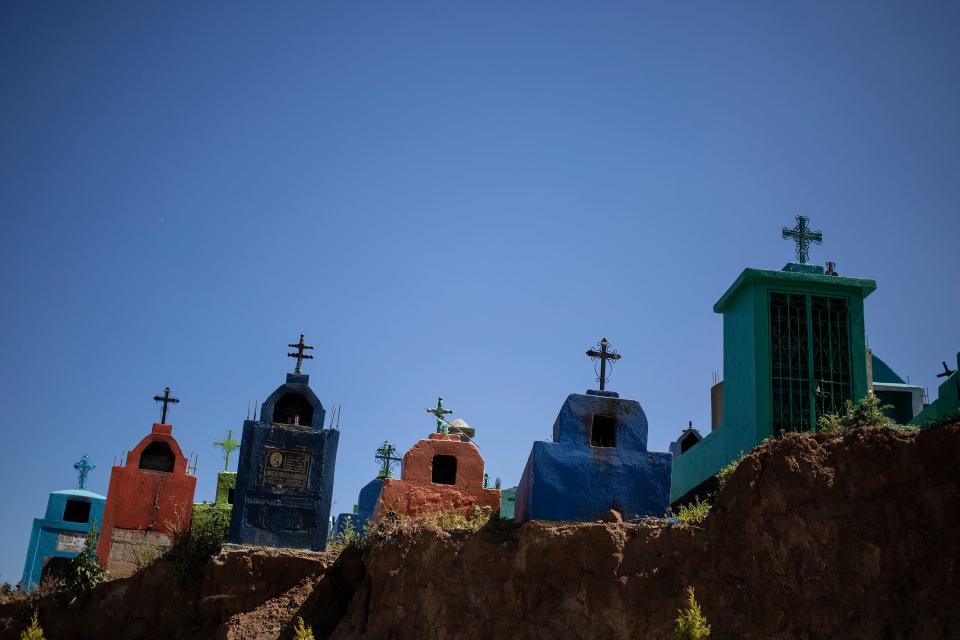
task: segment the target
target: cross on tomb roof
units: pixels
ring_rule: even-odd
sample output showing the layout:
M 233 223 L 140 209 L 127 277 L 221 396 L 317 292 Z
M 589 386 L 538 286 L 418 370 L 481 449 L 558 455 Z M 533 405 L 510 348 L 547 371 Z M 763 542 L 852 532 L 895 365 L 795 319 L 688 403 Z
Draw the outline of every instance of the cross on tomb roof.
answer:
M 228 430 L 226 439 L 214 441 L 213 445 L 222 449 L 224 453 L 225 464 L 224 471 L 229 471 L 229 462 L 230 454 L 235 450 L 240 447 L 240 443 L 232 438 L 232 430 Z
M 306 350 L 314 350 L 313 346 L 304 343 L 304 334 L 300 333 L 299 343 L 292 343 L 288 344 L 288 347 L 297 349 L 297 353 L 288 353 L 288 357 L 292 357 L 297 359 L 297 363 L 294 372 L 297 376 L 301 374 L 302 362 L 305 359 L 313 359 L 313 356 L 303 352 Z
M 806 216 L 796 215 L 796 227 L 792 229 L 785 227 L 781 230 L 783 239 L 792 239 L 796 244 L 796 255 L 797 259 L 800 264 L 806 264 L 808 260 L 808 249 L 811 242 L 818 245 L 822 243 L 822 232 L 808 229 L 808 219 Z
M 168 406 L 170 404 L 176 404 L 181 401 L 177 398 L 171 397 L 170 393 L 172 389 L 168 386 L 165 387 L 163 395 L 158 395 L 154 397 L 155 401 L 163 403 L 161 418 L 161 424 L 167 424 L 166 420 L 167 416 Z
M 96 468 L 96 465 L 91 464 L 87 454 L 83 454 L 80 460 L 73 465 L 74 469 L 78 471 L 78 489 L 85 489 L 86 482 L 90 471 Z
M 442 416 L 454 413 L 452 411 L 443 407 L 443 397 L 438 397 L 437 408 L 426 408 L 427 412 L 432 414 L 436 417 L 437 429 L 437 433 L 448 434 L 449 432 L 449 422 Z
M 605 384 L 609 377 L 606 372 L 606 366 L 607 360 L 611 360 L 611 370 L 613 362 L 620 359 L 622 356 L 614 350 L 608 350 L 609 343 L 605 337 L 599 342 L 600 350 L 590 349 L 585 353 L 595 361 L 598 359 L 600 360 L 600 369 L 597 376 L 600 386 L 601 391 L 605 390 Z
M 384 478 L 392 478 L 392 467 L 402 460 L 395 456 L 397 448 L 385 440 L 383 444 L 376 449 L 375 460 L 381 461 L 381 468 L 378 476 Z

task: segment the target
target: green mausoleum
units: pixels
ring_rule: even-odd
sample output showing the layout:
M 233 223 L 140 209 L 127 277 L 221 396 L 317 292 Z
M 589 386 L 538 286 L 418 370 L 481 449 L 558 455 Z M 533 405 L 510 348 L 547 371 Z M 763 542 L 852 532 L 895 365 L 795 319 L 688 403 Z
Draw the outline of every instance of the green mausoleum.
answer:
M 787 264 L 782 271 L 746 268 L 712 308 L 723 316 L 724 378 L 714 389 L 713 429 L 706 437 L 672 460 L 671 504 L 682 503 L 711 491 L 714 473 L 767 438 L 785 431 L 813 431 L 820 415 L 840 411 L 847 400 L 857 401 L 867 394 L 869 387 L 863 301 L 877 286 L 873 280 L 838 276 L 830 263 L 827 273 L 822 267 L 806 264 L 806 243 L 820 241 L 820 233 L 808 231 L 805 218 L 797 216 L 797 229 L 784 229 L 784 236 L 798 240 L 798 262 Z

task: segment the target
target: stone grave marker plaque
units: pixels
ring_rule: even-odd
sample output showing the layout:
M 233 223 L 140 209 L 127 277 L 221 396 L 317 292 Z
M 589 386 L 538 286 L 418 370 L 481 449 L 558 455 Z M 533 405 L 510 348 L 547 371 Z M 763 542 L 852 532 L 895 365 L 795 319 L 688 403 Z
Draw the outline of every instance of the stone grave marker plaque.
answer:
M 301 451 L 264 447 L 264 461 L 262 483 L 298 489 L 306 489 L 308 483 L 310 462 L 310 453 Z

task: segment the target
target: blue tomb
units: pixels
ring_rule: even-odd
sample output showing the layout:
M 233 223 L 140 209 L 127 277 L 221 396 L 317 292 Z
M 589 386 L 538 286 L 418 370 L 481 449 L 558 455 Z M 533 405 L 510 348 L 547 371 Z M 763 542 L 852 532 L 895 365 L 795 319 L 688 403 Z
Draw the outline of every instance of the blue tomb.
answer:
M 668 508 L 672 461 L 671 453 L 647 452 L 648 423 L 641 405 L 633 400 L 620 399 L 618 393 L 607 391 L 589 391 L 585 394 L 571 394 L 564 403 L 553 426 L 553 442 L 535 442 L 521 478 L 516 495 L 516 520 L 521 523 L 533 519 L 584 521 L 599 520 L 611 507 L 627 518 L 645 515 L 663 515 Z
M 83 489 L 53 491 L 49 496 L 45 517 L 34 519 L 21 584 L 26 592 L 34 591 L 46 577 L 59 578 L 71 559 L 77 556 L 83 549 L 92 524 L 96 522 L 99 527 L 102 523 L 106 497 Z
M 301 373 L 298 361 L 297 372 L 287 375 L 286 381 L 263 403 L 259 420 L 246 420 L 243 427 L 234 503 L 229 530 L 229 539 L 231 543 L 323 550 L 327 542 L 339 430 L 324 427 L 325 410 L 308 384 L 309 376 Z
M 363 532 L 372 515 L 378 501 L 383 483 L 383 474 L 379 476 L 365 485 L 359 493 L 358 501 L 354 513 L 343 513 L 339 515 L 336 522 L 335 531 L 338 534 L 342 533 L 348 520 L 352 523 L 353 530 L 357 532 Z

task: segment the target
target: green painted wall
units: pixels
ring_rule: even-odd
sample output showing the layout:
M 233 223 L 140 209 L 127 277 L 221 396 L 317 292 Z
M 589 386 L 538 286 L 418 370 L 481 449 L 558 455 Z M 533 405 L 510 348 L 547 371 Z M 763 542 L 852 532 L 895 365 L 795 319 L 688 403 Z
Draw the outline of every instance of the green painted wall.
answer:
M 235 489 L 237 476 L 236 472 L 225 471 L 218 473 L 216 494 L 215 499 L 215 504 L 220 505 L 232 505 L 231 494 Z
M 865 396 L 868 388 L 863 301 L 877 286 L 873 280 L 828 276 L 818 273 L 745 269 L 714 306 L 714 311 L 724 315 L 724 419 L 721 425 L 695 446 L 673 460 L 671 502 L 684 498 L 713 476 L 718 469 L 751 449 L 772 434 L 772 395 L 769 301 L 771 292 L 778 292 L 841 297 L 847 301 L 850 348 L 851 392 L 855 400 Z
M 911 424 L 923 426 L 951 417 L 960 417 L 960 353 L 957 353 L 957 369 L 938 386 L 938 398 L 928 406 L 912 420 Z

